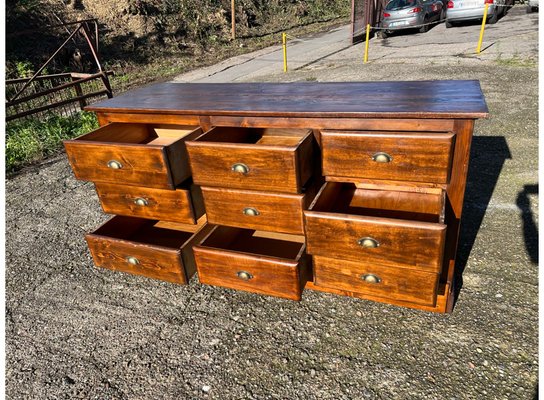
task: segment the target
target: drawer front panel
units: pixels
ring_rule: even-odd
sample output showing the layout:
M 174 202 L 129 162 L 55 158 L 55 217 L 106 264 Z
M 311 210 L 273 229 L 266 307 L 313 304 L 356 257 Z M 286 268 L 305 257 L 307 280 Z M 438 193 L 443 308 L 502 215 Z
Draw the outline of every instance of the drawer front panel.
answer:
M 303 213 L 304 195 L 291 195 L 249 191 L 202 187 L 208 222 L 212 224 L 238 227 L 259 230 L 271 231 L 292 234 L 304 234 L 303 221 Z
M 335 289 L 350 291 L 375 296 L 410 302 L 425 305 L 435 306 L 439 275 L 435 273 L 421 272 L 408 269 L 374 265 L 363 262 L 359 263 L 317 256 L 313 256 L 314 270 L 314 283 L 318 286 L 329 287 Z
M 73 141 L 65 143 L 66 152 L 75 175 L 77 179 L 96 182 L 105 182 L 168 189 L 173 189 L 178 182 L 174 183 L 170 171 L 167 155 L 163 148 L 156 146 L 120 145 L 110 144 L 106 145 L 85 143 Z
M 277 259 L 244 253 L 239 253 L 226 250 L 206 248 L 199 246 L 194 246 L 194 253 L 200 282 L 206 284 L 279 297 L 295 300 L 300 300 L 303 287 L 301 283 L 301 277 L 305 277 L 307 265 L 303 260 L 297 262 Z
M 428 271 L 439 272 L 441 267 L 446 229 L 444 224 L 417 222 L 380 218 L 352 216 L 344 214 L 334 215 L 311 211 L 305 211 L 305 218 L 307 245 L 307 250 L 309 254 L 378 264 L 406 266 Z
M 330 176 L 423 182 L 438 183 L 448 183 L 454 134 L 446 133 L 380 133 L 352 131 L 348 132 L 322 131 L 323 175 Z
M 190 224 L 195 224 L 200 216 L 204 213 L 202 196 L 198 187 L 192 184 L 190 188 L 179 188 L 175 190 L 166 190 L 124 185 L 115 185 L 102 183 L 95 185 L 104 213 L 131 216 L 152 219 Z
M 120 271 L 175 283 L 183 284 L 187 283 L 187 277 L 183 265 L 181 251 L 171 250 L 148 245 L 144 245 L 91 234 L 85 236 L 96 266 L 118 271 Z
M 266 190 L 280 192 L 298 193 L 302 186 L 297 175 L 295 151 L 286 149 L 269 150 L 265 149 L 237 148 L 222 144 L 216 147 L 202 146 L 197 142 L 191 142 L 187 144 L 193 176 L 193 181 L 202 186 L 215 186 L 254 190 Z M 235 170 L 238 165 L 240 169 L 247 168 L 247 173 L 239 172 Z

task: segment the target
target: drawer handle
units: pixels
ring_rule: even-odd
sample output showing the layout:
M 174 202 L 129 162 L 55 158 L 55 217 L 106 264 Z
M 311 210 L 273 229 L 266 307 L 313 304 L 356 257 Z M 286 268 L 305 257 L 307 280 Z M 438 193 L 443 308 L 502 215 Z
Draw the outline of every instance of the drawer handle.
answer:
M 232 165 L 231 170 L 234 172 L 246 175 L 249 171 L 249 167 L 246 165 L 242 163 L 236 163 Z
M 357 243 L 364 248 L 375 248 L 379 247 L 380 243 L 376 240 L 372 238 L 369 237 L 366 237 L 358 239 Z
M 135 204 L 139 206 L 147 206 L 149 204 L 147 200 L 143 198 L 136 198 L 134 201 Z
M 253 276 L 248 272 L 244 271 L 240 271 L 236 273 L 238 277 L 239 278 L 243 280 L 247 281 L 253 278 Z
M 373 284 L 377 284 L 381 282 L 381 278 L 379 276 L 372 274 L 365 274 L 361 276 L 361 278 L 364 282 Z
M 257 209 L 249 207 L 243 209 L 243 214 L 247 216 L 256 216 L 260 215 L 259 211 Z
M 108 167 L 112 169 L 120 169 L 122 168 L 122 164 L 119 161 L 115 160 L 110 160 L 107 164 Z
M 127 256 L 129 257 L 126 257 L 126 260 L 129 264 L 134 265 L 138 265 L 140 264 L 139 260 L 135 257 L 131 256 Z
M 372 157 L 372 160 L 379 163 L 387 163 L 391 162 L 393 158 L 389 154 L 382 152 L 377 152 L 379 153 L 375 153 Z

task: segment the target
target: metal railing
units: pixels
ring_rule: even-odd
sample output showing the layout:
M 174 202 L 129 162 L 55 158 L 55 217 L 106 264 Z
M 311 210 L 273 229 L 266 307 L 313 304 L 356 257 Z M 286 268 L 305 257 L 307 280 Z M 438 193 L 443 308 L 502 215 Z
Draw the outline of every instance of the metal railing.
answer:
M 80 111 L 87 105 L 107 96 L 109 98 L 114 97 L 108 77 L 113 75 L 113 71 L 104 71 L 100 62 L 98 52 L 98 25 L 95 19 L 60 24 L 53 27 L 59 27 L 76 26 L 72 31 L 66 30 L 69 35 L 49 58 L 31 77 L 6 80 L 5 84 L 6 102 L 6 121 L 31 116 L 38 116 L 43 113 L 53 111 L 62 115 L 68 116 Z M 98 73 L 86 73 L 72 72 L 44 75 L 40 75 L 48 65 L 76 35 L 82 35 L 88 46 L 95 62 Z M 94 25 L 94 41 L 91 27 L 88 25 Z M 27 32 L 11 34 L 16 36 Z
M 31 115 L 36 116 L 49 111 L 54 111 L 59 114 L 66 116 L 72 115 L 80 111 L 87 105 L 106 97 L 110 98 L 114 96 L 107 76 L 114 74 L 111 70 L 92 74 L 80 73 L 68 73 L 38 76 L 33 79 L 25 78 L 6 80 L 6 122 Z M 23 86 L 25 90 L 25 96 L 13 97 L 19 92 Z

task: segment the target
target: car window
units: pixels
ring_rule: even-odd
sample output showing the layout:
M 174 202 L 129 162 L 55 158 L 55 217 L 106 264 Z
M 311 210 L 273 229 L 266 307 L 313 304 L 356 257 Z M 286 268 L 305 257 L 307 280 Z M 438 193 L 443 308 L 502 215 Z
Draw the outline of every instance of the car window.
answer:
M 386 6 L 386 10 L 394 10 L 403 8 L 407 7 L 411 7 L 416 5 L 416 0 L 391 0 Z

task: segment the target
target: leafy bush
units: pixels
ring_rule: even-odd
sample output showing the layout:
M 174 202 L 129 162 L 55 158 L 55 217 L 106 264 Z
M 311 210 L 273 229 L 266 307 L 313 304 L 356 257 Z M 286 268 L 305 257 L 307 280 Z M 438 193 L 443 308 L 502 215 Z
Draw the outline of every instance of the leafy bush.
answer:
M 62 145 L 62 140 L 69 139 L 86 133 L 98 127 L 98 122 L 94 113 L 82 112 L 74 116 L 66 117 L 51 115 L 44 119 L 28 119 L 8 122 L 6 126 L 6 171 L 12 172 L 29 163 L 38 160 L 59 150 Z

